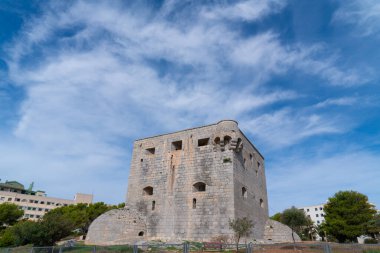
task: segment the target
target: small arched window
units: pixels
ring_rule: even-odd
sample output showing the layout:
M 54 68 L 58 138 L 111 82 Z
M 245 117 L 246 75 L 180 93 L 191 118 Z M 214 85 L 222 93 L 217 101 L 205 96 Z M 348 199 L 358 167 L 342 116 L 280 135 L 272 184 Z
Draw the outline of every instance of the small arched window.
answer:
M 196 202 L 197 202 L 195 198 L 193 198 L 193 202 L 192 207 L 194 209 L 196 209 Z
M 152 201 L 152 211 L 156 210 L 155 209 L 156 202 L 154 201 Z
M 153 187 L 149 186 L 148 186 L 144 188 L 143 191 L 143 195 L 153 195 Z
M 220 145 L 220 138 L 218 137 L 217 136 L 214 140 L 215 145 Z
M 247 198 L 247 189 L 244 187 L 242 187 L 242 196 L 243 198 Z
M 138 236 L 144 236 L 144 232 L 142 231 L 141 230 L 138 234 Z
M 194 184 L 193 187 L 193 191 L 196 192 L 202 192 L 206 191 L 206 184 L 202 182 L 198 182 Z
M 264 208 L 264 203 L 263 199 L 260 199 L 260 207 Z
M 229 136 L 224 136 L 224 145 L 228 145 L 230 142 L 231 141 L 231 137 Z

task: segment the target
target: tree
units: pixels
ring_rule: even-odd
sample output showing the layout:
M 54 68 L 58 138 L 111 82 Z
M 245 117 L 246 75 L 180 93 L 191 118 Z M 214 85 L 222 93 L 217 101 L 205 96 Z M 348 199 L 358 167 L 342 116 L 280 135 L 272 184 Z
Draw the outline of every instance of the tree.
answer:
M 30 221 L 26 220 L 27 221 L 20 221 L 13 226 L 11 227 L 6 228 L 2 234 L 0 240 L 0 247 L 15 246 L 17 246 L 29 244 L 33 243 L 35 240 L 37 236 L 38 238 L 40 231 L 40 224 L 37 222 Z
M 251 234 L 251 231 L 253 227 L 253 224 L 251 220 L 250 220 L 246 217 L 242 218 L 238 218 L 233 220 L 229 220 L 229 224 L 230 228 L 234 231 L 234 234 L 236 245 L 237 252 L 238 250 L 239 240 L 240 242 L 241 237 L 248 236 Z
M 35 246 L 52 246 L 56 242 L 69 235 L 78 232 L 82 234 L 86 234 L 91 223 L 94 220 L 100 215 L 109 210 L 117 208 L 119 206 L 108 206 L 101 202 L 89 205 L 85 204 L 80 204 L 67 206 L 54 209 L 45 214 L 43 218 L 37 222 L 27 221 L 20 221 L 13 226 L 5 229 L 0 239 L 0 246 L 19 246 L 28 244 L 32 244 Z
M 52 246 L 58 241 L 65 237 L 69 236 L 73 232 L 74 225 L 72 221 L 61 215 L 57 214 L 53 214 L 46 217 L 44 216 L 43 220 L 39 224 L 39 229 L 38 234 L 34 237 L 32 242 L 34 246 Z
M 270 219 L 280 222 L 281 222 L 281 217 L 282 213 L 278 213 L 274 214 L 274 215 L 270 217 Z
M 355 191 L 339 191 L 332 197 L 328 201 L 324 208 L 325 214 L 325 228 L 328 234 L 331 235 L 341 243 L 349 241 L 351 242 L 355 241 L 358 236 L 365 234 L 369 222 L 373 219 L 376 212 L 373 205 L 368 202 L 368 197 Z
M 380 214 L 375 214 L 377 215 L 374 215 L 373 219 L 371 219 L 367 226 L 366 230 L 366 234 L 370 235 L 371 237 L 375 239 L 379 237 L 380 233 Z
M 24 214 L 23 210 L 20 210 L 17 205 L 10 203 L 4 203 L 0 204 L 0 227 L 5 226 L 10 226 L 17 222 L 18 218 L 19 220 L 23 215 Z
M 51 216 L 57 217 L 62 216 L 64 220 L 69 220 L 72 225 L 72 230 L 78 230 L 80 234 L 86 234 L 91 223 L 99 216 L 107 211 L 117 208 L 119 207 L 115 206 L 109 206 L 101 202 L 93 204 L 80 204 L 67 206 L 54 209 L 49 212 L 45 215 L 43 219 L 47 219 Z
M 293 206 L 289 209 L 284 210 L 281 216 L 281 222 L 286 225 L 290 227 L 292 231 L 292 236 L 293 242 L 295 245 L 294 233 L 296 230 L 299 234 L 300 232 L 303 227 L 308 225 L 308 220 L 303 210 L 300 210 Z
M 317 228 L 314 224 L 312 220 L 308 217 L 306 217 L 307 221 L 307 223 L 302 227 L 300 232 L 302 241 L 303 240 L 309 240 L 313 241 L 315 235 L 318 233 Z

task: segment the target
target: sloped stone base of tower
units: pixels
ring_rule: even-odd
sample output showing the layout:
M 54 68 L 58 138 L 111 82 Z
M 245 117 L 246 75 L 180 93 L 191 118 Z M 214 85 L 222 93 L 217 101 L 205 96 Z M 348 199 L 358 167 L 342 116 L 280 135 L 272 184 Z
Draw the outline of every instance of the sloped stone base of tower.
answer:
M 93 221 L 89 228 L 88 233 L 86 237 L 85 244 L 90 245 L 115 245 L 132 244 L 138 241 L 146 240 L 146 227 L 145 220 L 139 213 L 136 209 L 129 207 L 124 208 L 111 210 L 103 214 Z
M 293 242 L 292 235 L 292 230 L 287 226 L 279 222 L 269 219 L 268 219 L 266 223 L 264 235 L 264 243 L 278 243 L 289 242 Z M 294 234 L 294 238 L 296 242 L 300 242 L 301 240 L 299 236 L 295 233 Z

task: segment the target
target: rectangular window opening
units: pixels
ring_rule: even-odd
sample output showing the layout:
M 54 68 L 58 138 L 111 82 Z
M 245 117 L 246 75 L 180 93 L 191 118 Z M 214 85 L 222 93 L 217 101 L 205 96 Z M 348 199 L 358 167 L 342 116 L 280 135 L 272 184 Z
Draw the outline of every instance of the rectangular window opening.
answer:
M 154 155 L 155 153 L 155 148 L 154 147 L 152 148 L 147 148 L 146 150 L 146 154 L 150 155 Z
M 182 150 L 182 141 L 180 140 L 181 141 L 176 141 L 172 142 L 172 150 Z
M 154 201 L 152 201 L 152 211 L 156 210 L 155 209 L 155 206 L 156 202 Z
M 209 138 L 205 138 L 203 139 L 199 139 L 198 142 L 198 147 L 203 146 L 207 146 L 209 143 Z

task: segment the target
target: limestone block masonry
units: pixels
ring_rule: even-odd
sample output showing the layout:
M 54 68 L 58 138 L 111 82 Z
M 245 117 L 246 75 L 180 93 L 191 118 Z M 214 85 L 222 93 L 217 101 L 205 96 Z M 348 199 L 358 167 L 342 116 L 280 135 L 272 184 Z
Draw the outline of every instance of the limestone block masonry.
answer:
M 254 225 L 250 239 L 262 240 L 271 238 L 264 238 L 266 223 L 268 219 L 268 205 L 265 174 L 264 158 L 238 127 L 238 123 L 231 120 L 224 120 L 214 124 L 138 140 L 134 144 L 128 184 L 127 205 L 125 209 L 107 212 L 94 221 L 91 225 L 85 243 L 103 245 L 132 243 L 138 240 L 151 240 L 174 241 L 188 240 L 201 241 L 210 241 L 214 237 L 222 235 L 232 236 L 233 232 L 228 225 L 229 219 L 247 217 L 253 221 Z

